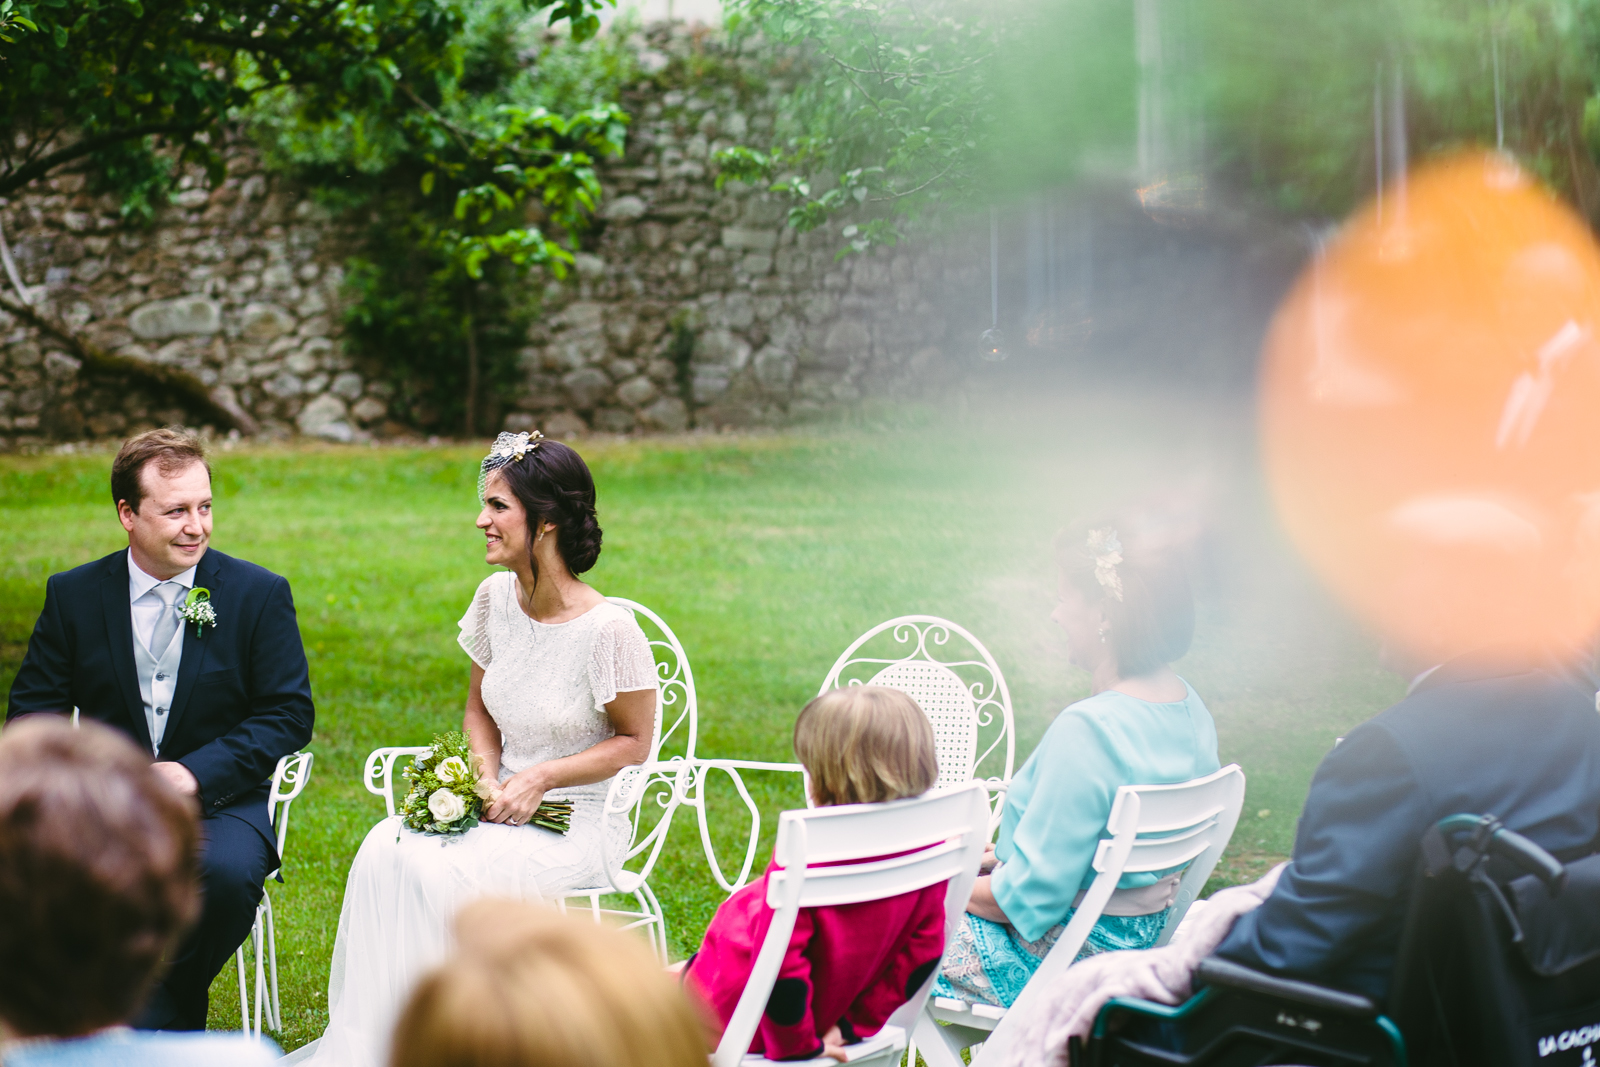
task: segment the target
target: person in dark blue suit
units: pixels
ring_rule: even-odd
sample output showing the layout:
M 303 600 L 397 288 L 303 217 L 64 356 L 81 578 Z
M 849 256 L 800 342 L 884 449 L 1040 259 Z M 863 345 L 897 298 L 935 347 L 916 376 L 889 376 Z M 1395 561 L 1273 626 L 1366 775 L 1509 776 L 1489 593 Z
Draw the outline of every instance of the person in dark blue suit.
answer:
M 209 986 L 250 930 L 266 877 L 278 866 L 275 838 L 267 813 L 268 788 L 277 761 L 310 741 L 314 716 L 308 669 L 288 582 L 263 568 L 208 549 L 212 527 L 210 470 L 199 440 L 179 430 L 154 430 L 128 440 L 112 464 L 112 492 L 129 548 L 47 579 L 45 603 L 10 691 L 6 719 L 37 713 L 79 713 L 121 731 L 152 756 L 156 771 L 199 804 L 204 844 L 201 863 L 204 906 L 200 922 L 170 958 L 170 967 L 135 1024 L 145 1029 L 204 1030 Z M 209 612 L 195 605 L 208 593 Z
M 1481 649 L 1421 671 L 1404 670 L 1414 678 L 1407 697 L 1355 729 L 1325 757 L 1313 779 L 1300 822 L 1292 859 L 1263 905 L 1240 917 L 1217 950 L 1218 955 L 1249 967 L 1386 999 L 1424 832 L 1450 814 L 1491 814 L 1565 861 L 1600 849 L 1600 721 L 1595 684 L 1586 672 L 1537 655 Z

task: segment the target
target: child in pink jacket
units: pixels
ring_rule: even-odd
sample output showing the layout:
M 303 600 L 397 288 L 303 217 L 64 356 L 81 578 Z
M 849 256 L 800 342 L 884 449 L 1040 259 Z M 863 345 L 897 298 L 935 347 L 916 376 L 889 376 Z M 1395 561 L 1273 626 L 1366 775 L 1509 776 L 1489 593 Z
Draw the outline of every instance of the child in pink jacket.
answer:
M 777 979 L 749 1051 L 774 1060 L 807 1059 L 825 1055 L 844 1060 L 843 1047 L 873 1035 L 936 969 L 943 954 L 945 883 L 882 900 L 801 910 Z M 927 718 L 910 696 L 886 687 L 860 686 L 832 691 L 809 702 L 797 717 L 793 749 L 810 774 L 812 798 L 817 805 L 875 803 L 920 795 L 932 786 L 938 773 L 933 733 Z M 775 913 L 766 905 L 767 879 L 776 867 L 771 863 L 761 878 L 736 892 L 718 908 L 700 948 L 684 968 L 685 982 L 699 995 L 715 1018 L 716 1039 L 733 1014 Z

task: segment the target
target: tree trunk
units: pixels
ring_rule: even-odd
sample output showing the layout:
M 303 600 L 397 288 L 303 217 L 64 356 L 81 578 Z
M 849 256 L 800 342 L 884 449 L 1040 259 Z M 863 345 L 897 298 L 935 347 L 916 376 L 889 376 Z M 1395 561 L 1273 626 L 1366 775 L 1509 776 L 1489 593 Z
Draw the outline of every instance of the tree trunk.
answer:
M 464 317 L 464 329 L 467 354 L 467 381 L 465 397 L 464 436 L 470 439 L 477 434 L 477 402 L 479 390 L 479 363 L 473 307 L 473 294 L 469 287 L 465 299 L 467 308 Z
M 224 429 L 238 429 L 241 433 L 252 435 L 260 429 L 253 417 L 240 406 L 226 387 L 209 388 L 195 376 L 177 367 L 152 363 L 112 353 L 87 340 L 63 323 L 8 298 L 0 297 L 0 308 L 59 341 L 89 367 L 100 372 L 123 375 L 181 397 Z

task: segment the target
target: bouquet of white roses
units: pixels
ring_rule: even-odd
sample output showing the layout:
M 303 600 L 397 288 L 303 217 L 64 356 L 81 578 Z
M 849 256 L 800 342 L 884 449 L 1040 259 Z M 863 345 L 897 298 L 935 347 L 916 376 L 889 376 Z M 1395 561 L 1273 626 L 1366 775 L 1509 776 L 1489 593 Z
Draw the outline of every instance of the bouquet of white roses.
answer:
M 471 750 L 466 736 L 457 730 L 436 737 L 429 752 L 416 758 L 401 774 L 412 784 L 400 807 L 403 824 L 413 831 L 434 835 L 452 835 L 462 833 L 478 825 L 486 803 L 493 795 L 497 786 L 481 777 L 482 759 Z M 572 806 L 567 802 L 547 801 L 540 805 L 528 823 L 565 835 L 569 829 Z

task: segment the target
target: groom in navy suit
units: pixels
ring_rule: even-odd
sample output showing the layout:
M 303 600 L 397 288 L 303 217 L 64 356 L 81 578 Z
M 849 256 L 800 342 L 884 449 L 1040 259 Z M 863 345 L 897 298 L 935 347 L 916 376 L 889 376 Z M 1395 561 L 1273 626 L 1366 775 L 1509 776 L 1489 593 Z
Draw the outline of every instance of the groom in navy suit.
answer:
M 196 799 L 202 818 L 203 913 L 197 925 L 170 955 L 170 968 L 136 1024 L 145 1029 L 204 1030 L 210 984 L 248 934 L 267 878 L 279 865 L 267 807 L 268 787 L 277 761 L 310 741 L 314 715 L 307 665 L 288 582 L 265 569 L 208 549 L 212 527 L 210 470 L 198 439 L 181 431 L 156 429 L 128 440 L 112 464 L 112 493 L 129 547 L 48 579 L 45 603 L 9 696 L 6 720 L 33 713 L 81 714 L 120 730 L 152 756 L 155 769 L 179 792 Z M 194 606 L 203 596 L 209 593 L 210 618 Z

